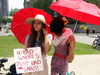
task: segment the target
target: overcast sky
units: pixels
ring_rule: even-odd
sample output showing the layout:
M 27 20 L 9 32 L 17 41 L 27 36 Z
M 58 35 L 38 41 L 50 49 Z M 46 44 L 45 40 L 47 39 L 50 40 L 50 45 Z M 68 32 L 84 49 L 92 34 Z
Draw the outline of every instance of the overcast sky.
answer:
M 20 9 L 24 7 L 23 5 L 24 1 L 25 0 L 8 0 L 9 2 L 8 1 L 9 5 L 9 10 L 10 12 L 12 7 L 14 9 L 15 8 L 19 8 Z

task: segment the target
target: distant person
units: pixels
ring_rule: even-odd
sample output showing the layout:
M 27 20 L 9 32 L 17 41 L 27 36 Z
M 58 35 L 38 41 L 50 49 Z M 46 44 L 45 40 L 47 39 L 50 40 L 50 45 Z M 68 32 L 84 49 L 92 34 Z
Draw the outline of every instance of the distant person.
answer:
M 93 35 L 95 32 L 95 26 L 93 29 Z
M 79 32 L 79 27 L 77 27 L 77 32 Z
M 2 30 L 2 26 L 0 24 L 0 32 Z
M 8 33 L 8 25 L 6 25 L 6 33 Z
M 87 27 L 86 34 L 89 35 L 89 29 Z

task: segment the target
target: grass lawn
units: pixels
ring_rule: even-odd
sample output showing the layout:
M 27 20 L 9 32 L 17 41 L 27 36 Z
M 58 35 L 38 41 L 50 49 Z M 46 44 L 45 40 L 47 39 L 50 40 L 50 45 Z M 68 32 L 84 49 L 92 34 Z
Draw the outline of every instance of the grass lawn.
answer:
M 24 45 L 20 44 L 14 36 L 0 36 L 0 57 L 10 57 L 14 56 L 13 49 L 22 48 L 23 46 Z M 100 54 L 100 51 L 97 49 L 93 49 L 91 45 L 81 43 L 77 42 L 76 41 L 75 54 L 75 55 L 79 55 L 92 54 Z M 52 43 L 51 49 L 48 54 L 49 55 L 53 55 L 54 51 L 54 46 Z
M 24 45 L 20 44 L 19 43 L 15 37 L 13 36 L 0 36 L 0 57 L 9 57 L 14 56 L 13 49 L 20 48 L 24 47 L 22 46 Z

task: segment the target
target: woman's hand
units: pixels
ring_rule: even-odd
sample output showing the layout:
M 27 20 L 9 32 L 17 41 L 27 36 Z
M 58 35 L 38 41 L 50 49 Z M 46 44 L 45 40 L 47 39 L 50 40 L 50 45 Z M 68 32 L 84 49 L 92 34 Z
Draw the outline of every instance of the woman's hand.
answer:
M 23 46 L 22 48 L 27 51 L 28 51 L 28 50 L 26 46 Z
M 70 36 L 67 42 L 67 45 L 73 47 L 71 46 L 75 46 L 75 40 L 74 36 Z
M 49 34 L 48 33 L 47 29 L 43 27 L 42 29 L 44 34 L 45 35 Z

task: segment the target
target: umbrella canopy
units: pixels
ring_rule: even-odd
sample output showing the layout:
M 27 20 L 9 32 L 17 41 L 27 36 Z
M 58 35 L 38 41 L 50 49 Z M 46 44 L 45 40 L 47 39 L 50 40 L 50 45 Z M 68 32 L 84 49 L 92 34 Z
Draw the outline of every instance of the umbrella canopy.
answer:
M 51 4 L 49 8 L 57 12 L 63 16 L 69 17 L 80 21 L 82 22 L 89 23 L 93 24 L 100 25 L 100 10 L 96 5 L 89 3 L 86 2 L 82 0 L 59 0 Z
M 26 36 L 29 34 L 31 34 L 31 25 L 27 25 L 25 21 L 26 21 L 27 18 L 33 18 L 38 14 L 40 14 L 44 16 L 47 24 L 48 24 L 47 26 L 46 24 L 46 27 L 48 31 L 48 33 L 49 33 L 53 34 L 50 32 L 49 26 L 48 25 L 50 25 L 50 23 L 52 20 L 52 19 L 51 15 L 42 10 L 31 7 L 29 8 L 21 9 L 21 10 L 14 14 L 14 15 L 11 25 L 11 30 L 19 42 L 19 43 L 24 44 L 25 42 Z

